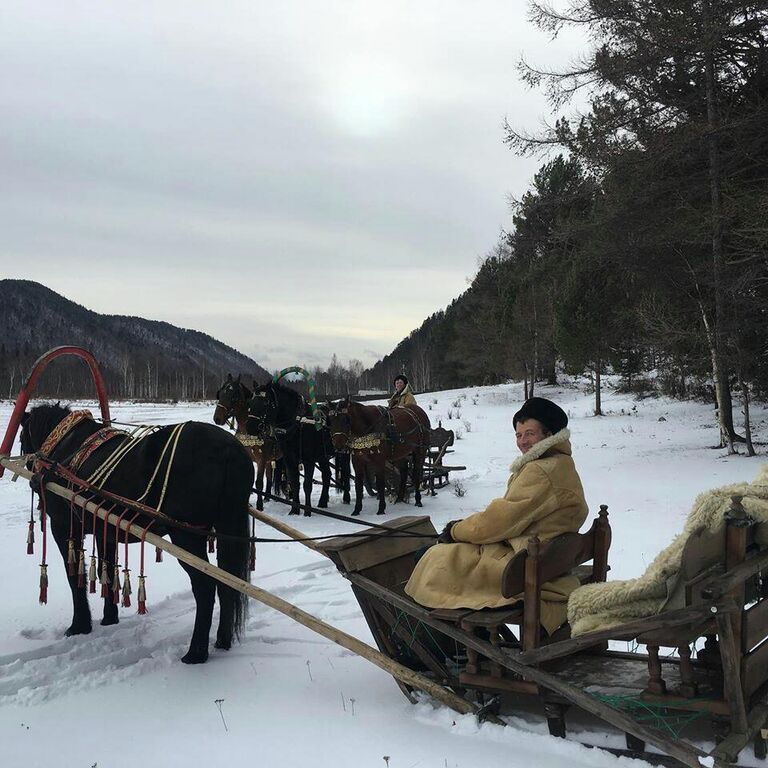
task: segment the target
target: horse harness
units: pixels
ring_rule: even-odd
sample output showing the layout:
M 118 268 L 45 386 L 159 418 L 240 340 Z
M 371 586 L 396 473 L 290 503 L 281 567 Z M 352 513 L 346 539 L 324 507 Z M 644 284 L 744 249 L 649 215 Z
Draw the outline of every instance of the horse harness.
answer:
M 101 490 L 119 464 L 148 436 L 156 431 L 158 427 L 150 426 L 137 429 L 133 434 L 108 427 L 104 427 L 87 437 L 74 452 L 57 463 L 73 473 L 77 472 L 93 454 L 97 449 L 117 438 L 123 438 L 87 478 L 83 478 L 86 482 Z M 134 501 L 141 502 L 146 500 L 155 484 L 166 456 L 168 457 L 164 476 L 156 511 L 160 512 L 166 493 L 176 451 L 185 423 L 174 425 L 162 449 L 160 456 L 145 491 Z M 93 420 L 92 412 L 86 410 L 71 412 L 55 427 L 43 443 L 33 464 L 33 470 L 38 473 L 43 467 L 41 460 L 50 461 L 50 455 L 62 442 L 75 426 L 86 420 Z
M 392 409 L 381 406 L 376 406 L 379 410 L 381 419 L 366 432 L 359 436 L 355 437 L 351 435 L 351 422 L 349 418 L 349 410 L 348 406 L 330 411 L 329 415 L 346 417 L 347 430 L 333 432 L 332 437 L 338 435 L 345 435 L 347 439 L 347 447 L 353 454 L 368 454 L 381 453 L 381 445 L 384 441 L 391 445 L 396 442 L 407 442 L 406 438 L 415 433 L 423 434 L 423 428 L 413 412 L 409 408 L 402 406 L 394 406 L 399 410 L 406 411 L 413 420 L 415 426 L 411 429 L 404 433 L 398 432 L 393 417 Z M 385 421 L 384 430 L 378 429 Z
M 287 426 L 283 427 L 272 424 L 268 417 L 270 412 L 275 412 L 279 409 L 274 391 L 270 390 L 270 400 L 267 404 L 267 409 L 263 416 L 252 415 L 249 410 L 247 418 L 256 422 L 261 433 L 277 440 L 284 438 L 302 424 L 308 424 L 317 425 L 316 419 L 297 414 L 292 420 L 287 421 Z M 299 412 L 305 412 L 307 407 L 306 401 L 302 394 L 296 393 L 300 399 Z M 254 393 L 253 397 L 267 398 L 267 390 Z M 263 438 L 259 437 L 262 442 L 253 444 L 263 444 Z M 243 441 L 245 445 L 251 444 Z

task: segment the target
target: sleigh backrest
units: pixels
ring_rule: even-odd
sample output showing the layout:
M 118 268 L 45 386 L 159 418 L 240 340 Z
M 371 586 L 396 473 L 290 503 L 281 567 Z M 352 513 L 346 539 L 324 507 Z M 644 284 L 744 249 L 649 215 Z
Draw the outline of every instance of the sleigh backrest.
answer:
M 567 573 L 584 564 L 591 562 L 592 566 L 590 572 L 579 575 L 583 583 L 605 581 L 608 568 L 607 561 L 611 540 L 611 532 L 606 505 L 601 505 L 599 514 L 588 531 L 582 534 L 576 533 L 566 533 L 544 542 L 537 542 L 515 555 L 506 566 L 502 579 L 502 596 L 509 598 L 522 594 L 527 590 L 540 591 L 541 585 Z M 537 581 L 538 585 L 530 584 L 532 577 Z M 530 562 L 530 557 L 536 557 L 537 563 Z

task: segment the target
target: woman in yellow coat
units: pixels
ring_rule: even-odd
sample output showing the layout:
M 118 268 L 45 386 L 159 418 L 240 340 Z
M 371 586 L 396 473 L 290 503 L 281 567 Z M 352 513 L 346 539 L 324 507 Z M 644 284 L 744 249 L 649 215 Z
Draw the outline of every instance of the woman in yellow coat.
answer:
M 430 608 L 495 608 L 514 603 L 520 598 L 505 598 L 501 592 L 502 575 L 507 562 L 526 545 L 529 538 L 535 534 L 544 541 L 566 532 L 577 532 L 584 521 L 588 510 L 581 482 L 572 459 L 567 414 L 551 400 L 531 397 L 513 417 L 518 449 L 523 453 L 511 466 L 505 496 L 490 502 L 486 509 L 460 521 L 449 523 L 438 539 L 439 543 L 427 550 L 417 565 L 404 590 L 417 602 Z M 566 575 L 544 585 L 542 591 L 541 624 L 550 633 L 565 621 L 568 595 L 580 584 L 574 576 Z

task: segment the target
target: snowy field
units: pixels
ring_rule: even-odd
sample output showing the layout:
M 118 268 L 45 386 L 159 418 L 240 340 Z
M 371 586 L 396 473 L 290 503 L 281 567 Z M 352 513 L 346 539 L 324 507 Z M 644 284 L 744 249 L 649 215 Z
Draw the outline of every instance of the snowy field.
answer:
M 52 552 L 48 606 L 38 605 L 39 535 L 34 558 L 25 554 L 30 495 L 26 481 L 11 482 L 8 471 L 0 482 L 0 760 L 5 768 L 127 768 L 182 765 L 189 768 L 237 765 L 283 768 L 490 768 L 630 765 L 629 761 L 547 736 L 543 720 L 515 718 L 509 728 L 483 724 L 425 702 L 412 707 L 386 673 L 266 607 L 251 601 L 245 640 L 228 652 L 212 650 L 208 664 L 190 667 L 180 663 L 191 635 L 193 602 L 187 577 L 171 557 L 147 565 L 148 616 L 123 608 L 118 626 L 101 627 L 96 620 L 91 636 L 63 637 L 71 618 L 71 600 L 58 554 Z M 601 503 L 609 504 L 612 525 L 611 578 L 636 577 L 680 529 L 696 494 L 712 487 L 754 478 L 767 450 L 752 460 L 712 448 L 718 437 L 711 405 L 651 399 L 640 401 L 607 391 L 604 397 L 605 418 L 592 417 L 592 398 L 576 387 L 551 387 L 535 393 L 556 400 L 569 412 L 575 458 L 593 514 Z M 477 510 L 504 491 L 508 466 L 517 454 L 510 418 L 522 401 L 522 386 L 512 384 L 416 396 L 434 422 L 462 433 L 446 463 L 467 465 L 467 471 L 451 476 L 466 489 L 462 498 L 449 485 L 423 504 L 437 528 Z M 369 643 L 371 638 L 348 584 L 328 561 L 297 543 L 259 545 L 253 582 Z M 188 420 L 212 421 L 213 405 L 183 404 L 173 406 L 115 403 L 111 413 L 117 421 L 165 424 Z M 312 535 L 345 532 L 356 527 L 317 516 L 287 518 L 287 506 L 272 502 L 265 509 Z M 752 420 L 758 440 L 768 434 L 768 410 L 755 408 Z M 375 522 L 375 499 L 365 498 L 363 517 Z M 411 506 L 388 506 L 388 518 L 415 512 Z M 0 402 L 0 426 L 5 429 L 13 404 Z M 331 511 L 346 512 L 339 497 L 331 494 Z M 275 531 L 259 524 L 256 535 L 275 536 Z M 100 616 L 100 601 L 91 600 L 95 618 Z M 741 762 L 754 761 L 750 750 L 743 751 Z M 600 735 L 580 734 L 584 740 L 599 741 Z

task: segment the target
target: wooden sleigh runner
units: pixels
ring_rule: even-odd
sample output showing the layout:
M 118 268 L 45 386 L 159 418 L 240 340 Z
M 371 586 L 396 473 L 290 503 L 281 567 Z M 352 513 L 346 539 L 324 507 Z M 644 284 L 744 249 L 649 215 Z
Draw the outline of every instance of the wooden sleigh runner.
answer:
M 397 537 L 378 531 L 362 538 L 329 540 L 320 546 L 349 580 L 380 651 L 480 705 L 480 713 L 495 720 L 497 715 L 534 706 L 542 709 L 552 735 L 566 737 L 568 711 L 583 710 L 626 734 L 626 747 L 611 751 L 647 758 L 646 743 L 662 751 L 675 765 L 724 765 L 733 762 L 751 740 L 757 757 L 765 758 L 768 714 L 768 591 L 764 594 L 761 572 L 768 567 L 768 549 L 757 544 L 755 527 L 735 497 L 726 523 L 716 533 L 702 532 L 689 538 L 684 548 L 680 570 L 663 610 L 659 614 L 571 638 L 567 623 L 548 637 L 539 624 L 539 599 L 542 583 L 572 571 L 583 584 L 606 580 L 611 533 L 605 506 L 585 534 L 567 534 L 541 544 L 536 538 L 507 564 L 503 579 L 504 596 L 524 595 L 524 600 L 501 610 L 431 610 L 416 603 L 402 591 L 420 552 L 434 541 L 435 530 L 427 517 L 405 517 L 387 526 Z M 628 641 L 631 650 L 609 649 L 609 641 Z M 709 752 L 697 744 L 716 741 Z M 410 698 L 413 690 L 399 683 Z

